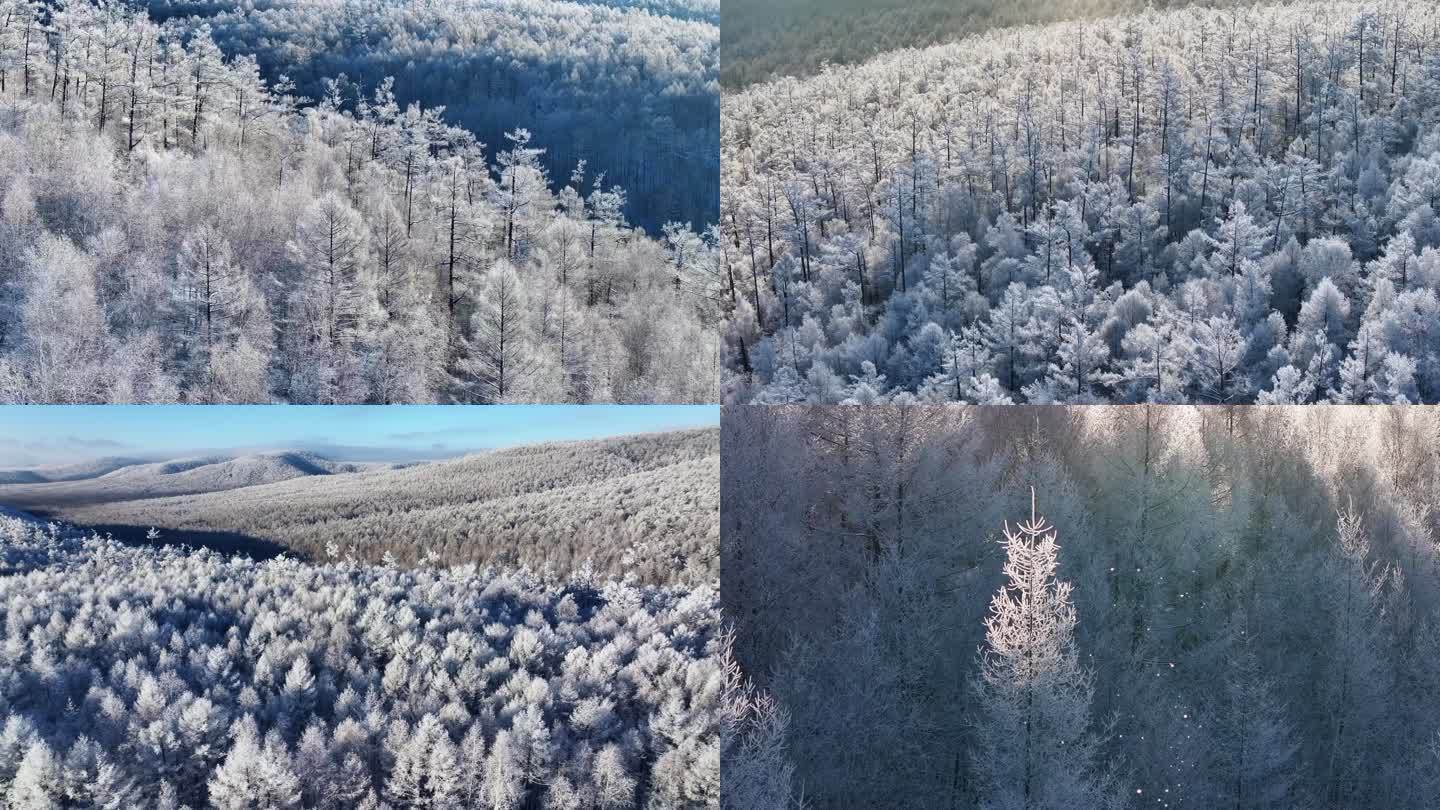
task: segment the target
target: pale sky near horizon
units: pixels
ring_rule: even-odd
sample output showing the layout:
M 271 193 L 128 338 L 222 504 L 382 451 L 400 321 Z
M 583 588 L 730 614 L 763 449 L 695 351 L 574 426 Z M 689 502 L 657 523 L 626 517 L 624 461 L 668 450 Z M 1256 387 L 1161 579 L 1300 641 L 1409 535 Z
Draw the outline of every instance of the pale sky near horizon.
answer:
M 583 439 L 693 427 L 719 426 L 719 406 L 613 405 L 455 406 L 226 406 L 203 405 L 145 406 L 102 405 L 98 406 L 0 406 L 0 469 L 69 463 L 113 456 L 162 459 L 200 454 L 273 450 L 308 450 L 340 460 L 411 460 L 450 457 L 473 451 L 547 441 Z

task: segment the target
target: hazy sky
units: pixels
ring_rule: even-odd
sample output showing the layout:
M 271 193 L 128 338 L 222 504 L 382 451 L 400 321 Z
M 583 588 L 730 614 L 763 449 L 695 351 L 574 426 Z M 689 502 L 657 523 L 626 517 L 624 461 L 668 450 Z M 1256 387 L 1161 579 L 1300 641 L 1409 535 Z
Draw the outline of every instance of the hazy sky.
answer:
M 112 406 L 0 406 L 0 469 L 73 462 L 108 456 L 131 456 L 156 459 L 239 451 L 301 449 L 344 460 L 406 460 L 454 456 L 476 450 L 546 441 L 580 439 L 690 427 L 719 425 L 719 407 L 715 406 Z

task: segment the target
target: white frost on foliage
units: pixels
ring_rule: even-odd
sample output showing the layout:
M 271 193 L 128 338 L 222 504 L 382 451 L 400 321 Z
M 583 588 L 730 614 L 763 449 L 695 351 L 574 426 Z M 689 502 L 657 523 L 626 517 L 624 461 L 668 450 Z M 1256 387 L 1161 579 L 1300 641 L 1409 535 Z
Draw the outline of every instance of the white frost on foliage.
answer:
M 268 808 L 487 807 L 514 810 L 537 803 L 566 808 L 713 807 L 719 802 L 718 716 L 724 681 L 720 658 L 718 596 L 713 588 L 658 588 L 461 568 L 401 570 L 346 564 L 309 565 L 283 557 L 262 563 L 200 551 L 125 547 L 102 538 L 0 517 L 0 598 L 7 653 L 0 667 L 0 795 L 16 810 L 64 806 Z

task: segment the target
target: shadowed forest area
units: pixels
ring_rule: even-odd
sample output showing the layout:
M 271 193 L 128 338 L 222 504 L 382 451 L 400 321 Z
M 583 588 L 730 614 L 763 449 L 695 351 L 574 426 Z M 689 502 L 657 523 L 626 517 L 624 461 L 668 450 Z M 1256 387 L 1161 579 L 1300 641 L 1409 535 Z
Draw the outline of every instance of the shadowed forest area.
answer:
M 1134 0 L 1065 0 L 1061 2 L 970 0 L 955 2 L 951 0 L 726 0 L 721 50 L 723 87 L 731 90 L 782 76 L 807 76 L 824 66 L 853 64 L 885 52 L 934 44 L 993 28 L 1116 15 L 1140 10 L 1148 5 Z M 1163 0 L 1149 4 L 1158 9 L 1184 4 Z M 1201 5 L 1226 5 L 1225 0 Z

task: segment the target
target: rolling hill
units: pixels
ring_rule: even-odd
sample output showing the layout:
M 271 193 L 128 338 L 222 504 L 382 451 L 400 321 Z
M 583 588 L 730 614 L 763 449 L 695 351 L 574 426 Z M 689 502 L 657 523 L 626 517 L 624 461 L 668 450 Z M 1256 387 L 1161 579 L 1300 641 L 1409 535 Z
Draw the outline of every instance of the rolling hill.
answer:
M 0 488 L 0 503 L 48 512 L 59 506 L 73 506 L 171 496 L 218 492 L 312 476 L 322 476 L 390 468 L 395 465 L 335 462 L 312 453 L 297 451 L 281 451 L 232 457 L 223 456 L 198 457 L 151 463 L 128 461 L 106 470 L 112 460 L 53 470 L 68 470 L 67 477 L 45 477 L 42 471 L 16 471 L 17 482 Z M 27 481 L 23 476 L 27 473 L 38 476 Z
M 145 463 L 144 460 L 119 457 L 107 457 L 94 460 L 61 465 L 50 465 L 26 469 L 16 469 L 0 470 L 0 485 L 57 482 L 94 478 L 128 466 Z
M 302 466 L 273 457 L 263 467 L 249 460 L 243 469 L 220 462 L 166 475 L 154 473 L 153 465 L 68 485 L 0 487 L 0 502 L 78 524 L 122 532 L 155 528 L 172 541 L 187 535 L 244 537 L 284 547 L 301 556 L 412 565 L 427 561 L 434 563 L 631 574 L 646 582 L 688 581 L 718 577 L 719 434 L 716 428 L 588 441 L 524 446 L 402 469 L 367 470 L 345 475 L 301 473 Z M 155 481 L 173 482 L 192 476 L 197 478 L 193 492 L 164 495 Z M 284 477 L 271 482 L 235 483 L 258 468 Z

